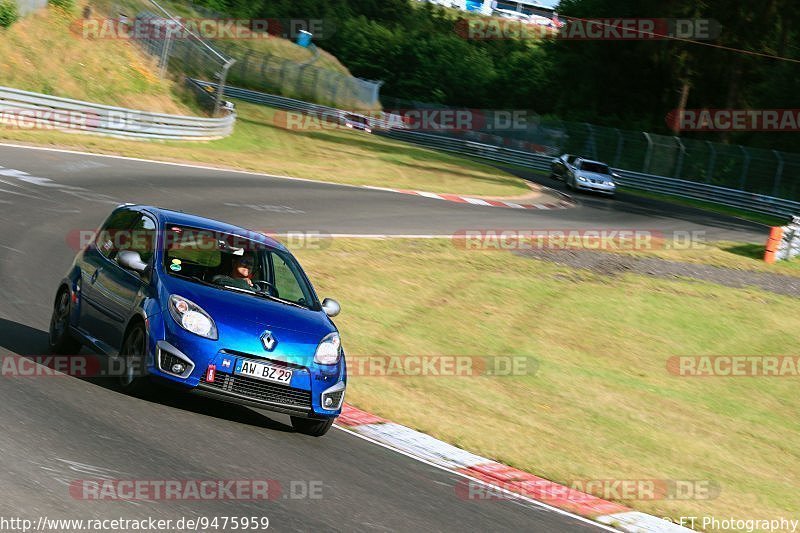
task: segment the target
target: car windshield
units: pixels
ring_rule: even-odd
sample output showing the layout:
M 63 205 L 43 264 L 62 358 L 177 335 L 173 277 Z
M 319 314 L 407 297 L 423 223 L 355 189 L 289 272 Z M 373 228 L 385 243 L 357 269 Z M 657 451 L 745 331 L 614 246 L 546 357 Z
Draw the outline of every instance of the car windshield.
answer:
M 585 161 L 581 163 L 581 170 L 591 172 L 602 174 L 609 174 L 609 169 L 605 164 L 590 162 L 585 162 Z
M 362 116 L 350 114 L 349 113 L 346 117 L 349 121 L 360 124 L 365 125 L 368 123 L 367 118 Z
M 296 261 L 290 253 L 267 246 L 241 236 L 182 226 L 167 225 L 164 238 L 164 267 L 167 274 L 199 283 L 214 286 L 221 289 L 244 293 L 281 302 L 287 304 L 318 310 L 319 304 L 310 286 Z

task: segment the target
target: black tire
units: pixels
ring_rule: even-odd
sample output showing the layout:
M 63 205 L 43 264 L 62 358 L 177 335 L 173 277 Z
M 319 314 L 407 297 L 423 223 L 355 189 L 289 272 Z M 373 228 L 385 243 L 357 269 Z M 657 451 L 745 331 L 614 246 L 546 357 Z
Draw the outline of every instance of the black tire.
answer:
M 143 324 L 136 324 L 128 330 L 123 341 L 119 356 L 123 362 L 123 374 L 119 376 L 119 385 L 120 389 L 127 393 L 140 393 L 145 391 L 148 387 L 150 383 L 149 378 L 144 372 L 145 368 L 145 356 L 147 349 L 147 334 Z
M 49 330 L 49 348 L 52 353 L 64 355 L 76 355 L 81 348 L 81 343 L 72 337 L 69 330 L 69 318 L 71 311 L 70 291 L 63 286 L 58 293 L 54 303 L 54 307 Z
M 320 420 L 297 417 L 292 416 L 291 419 L 292 425 L 295 431 L 307 435 L 317 437 L 325 435 L 332 426 L 334 419 L 332 418 L 324 420 Z

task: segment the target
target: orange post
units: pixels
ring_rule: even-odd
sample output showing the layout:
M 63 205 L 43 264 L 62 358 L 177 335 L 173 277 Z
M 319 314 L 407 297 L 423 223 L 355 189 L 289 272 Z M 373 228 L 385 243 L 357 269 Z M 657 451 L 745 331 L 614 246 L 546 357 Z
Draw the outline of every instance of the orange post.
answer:
M 775 263 L 776 259 L 776 254 L 783 236 L 783 228 L 779 226 L 771 227 L 770 233 L 765 248 L 764 261 L 770 264 Z

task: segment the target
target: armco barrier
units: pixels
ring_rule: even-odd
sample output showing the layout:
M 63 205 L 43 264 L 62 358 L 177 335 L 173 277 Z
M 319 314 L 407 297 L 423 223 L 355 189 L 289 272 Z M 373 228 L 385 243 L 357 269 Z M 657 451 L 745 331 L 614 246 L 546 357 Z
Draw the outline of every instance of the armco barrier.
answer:
M 40 94 L 6 87 L 0 87 L 0 128 L 11 127 L 32 129 L 46 128 L 140 139 L 185 140 L 207 140 L 225 137 L 232 133 L 236 117 L 233 113 L 220 118 L 210 118 L 153 113 Z
M 624 188 L 645 191 L 698 200 L 775 216 L 792 216 L 800 212 L 799 202 L 691 181 L 635 172 L 622 169 L 614 169 L 619 176 L 616 181 Z M 553 159 L 551 155 L 541 154 L 451 137 L 397 128 L 381 129 L 385 121 L 369 119 L 379 135 L 424 146 L 428 148 L 456 153 L 466 156 L 548 172 Z M 227 96 L 282 109 L 326 115 L 344 115 L 346 111 L 274 95 L 227 86 L 223 92 Z M 215 84 L 193 80 L 200 85 L 215 88 Z M 400 122 L 395 120 L 387 122 L 393 125 Z
M 341 118 L 349 112 L 331 107 L 311 103 L 303 101 L 262 92 L 228 86 L 224 87 L 224 96 L 280 109 L 295 111 L 306 114 L 312 114 L 319 117 L 332 118 Z M 219 85 L 209 82 L 190 78 L 189 82 L 213 92 Z M 384 128 L 388 126 L 388 121 L 380 118 L 369 116 L 367 118 L 372 128 Z

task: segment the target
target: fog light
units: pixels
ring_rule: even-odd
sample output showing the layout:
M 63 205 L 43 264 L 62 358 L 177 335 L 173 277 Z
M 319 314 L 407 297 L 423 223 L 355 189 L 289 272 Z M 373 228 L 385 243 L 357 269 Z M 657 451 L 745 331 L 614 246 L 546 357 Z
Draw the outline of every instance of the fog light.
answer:
M 182 375 L 185 370 L 185 365 L 181 363 L 176 363 L 172 365 L 171 369 L 172 373 L 180 375 L 181 373 Z
M 329 396 L 325 398 L 324 405 L 326 407 L 331 407 L 333 404 L 333 399 Z

